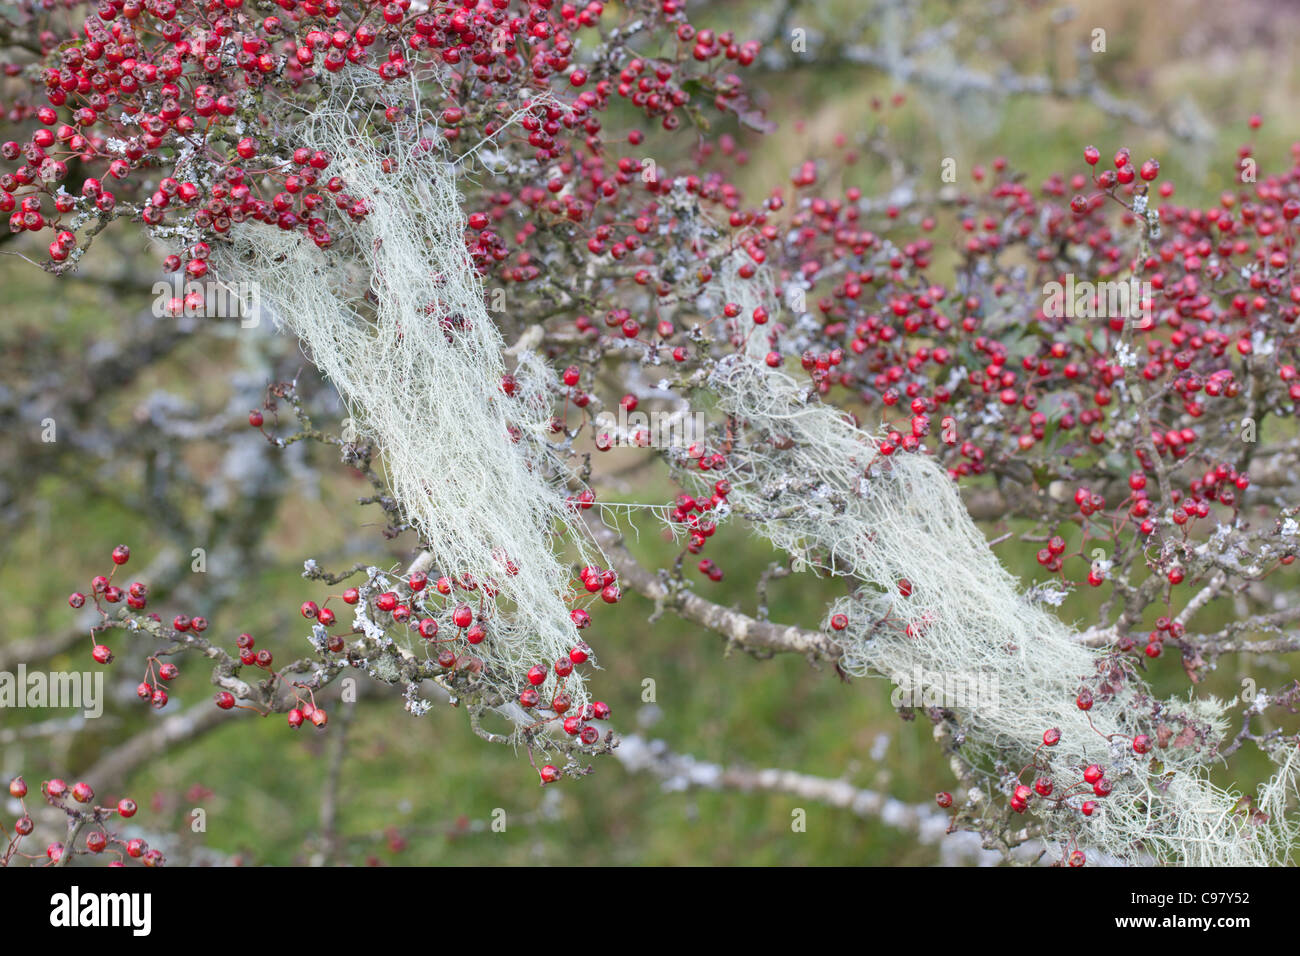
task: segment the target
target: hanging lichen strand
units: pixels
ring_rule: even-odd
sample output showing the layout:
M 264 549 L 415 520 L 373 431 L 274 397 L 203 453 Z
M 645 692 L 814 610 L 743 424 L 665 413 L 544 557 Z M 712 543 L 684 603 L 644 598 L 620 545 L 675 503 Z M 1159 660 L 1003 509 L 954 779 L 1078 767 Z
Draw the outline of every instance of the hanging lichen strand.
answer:
M 250 222 L 235 228 L 229 247 L 213 251 L 222 274 L 257 284 L 278 323 L 300 339 L 309 357 L 339 390 L 358 432 L 376 441 L 393 495 L 432 553 L 434 566 L 458 584 L 472 578 L 476 605 L 454 616 L 451 625 L 465 630 L 468 619 L 484 631 L 471 650 L 484 662 L 487 679 L 509 699 L 534 682 L 547 703 L 557 688 L 550 663 L 567 657 L 578 640 L 569 612 L 569 573 L 553 549 L 553 535 L 569 528 L 562 470 L 544 440 L 550 417 L 549 400 L 538 380 L 549 372 L 539 360 L 525 355 L 518 388 L 505 389 L 502 335 L 486 311 L 482 285 L 463 243 L 465 225 L 453 167 L 412 122 L 398 123 L 376 140 L 346 107 L 348 73 L 294 132 L 296 139 L 333 156 L 331 169 L 369 210 L 324 252 L 301 234 Z M 577 708 L 588 702 L 577 671 L 563 685 Z M 548 676 L 544 684 L 528 671 L 540 665 Z M 572 534 L 571 541 L 583 552 L 582 538 Z
M 882 444 L 781 369 L 765 362 L 769 336 L 752 318 L 776 317 L 779 304 L 765 270 L 741 280 L 730 261 L 721 270 L 723 300 L 739 306 L 734 332 L 743 347 L 718 362 L 706 383 L 734 429 L 722 476 L 730 483 L 729 506 L 759 534 L 794 557 L 798 565 L 849 579 L 852 593 L 829 608 L 826 623 L 843 650 L 842 666 L 851 673 L 939 682 L 953 675 L 980 675 L 974 692 L 953 706 L 956 752 L 1001 794 L 976 795 L 974 812 L 1006 813 L 1006 804 L 1041 820 L 1043 841 L 1061 858 L 1083 845 L 1122 860 L 1227 865 L 1283 863 L 1297 831 L 1284 812 L 1295 791 L 1300 760 L 1293 746 L 1273 754 L 1281 767 L 1261 792 L 1257 813 L 1242 812 L 1237 796 L 1212 786 L 1204 771 L 1225 728 L 1221 704 L 1212 700 L 1157 701 L 1130 665 L 1082 644 L 1073 630 L 1022 594 L 972 521 L 948 473 L 922 453 L 882 450 Z M 917 705 L 930 686 L 913 688 Z

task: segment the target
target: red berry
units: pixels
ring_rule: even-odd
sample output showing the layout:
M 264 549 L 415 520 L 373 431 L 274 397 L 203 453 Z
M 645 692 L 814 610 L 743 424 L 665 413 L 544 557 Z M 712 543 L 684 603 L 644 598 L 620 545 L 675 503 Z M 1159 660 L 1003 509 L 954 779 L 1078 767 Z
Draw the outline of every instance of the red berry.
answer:
M 950 808 L 953 802 L 953 798 L 951 794 L 947 792 L 940 792 L 936 794 L 936 802 L 939 807 L 944 808 Z
M 1044 732 L 1043 737 L 1043 743 L 1047 746 L 1054 746 L 1061 740 L 1061 731 L 1056 728 L 1052 728 Z
M 12 797 L 20 799 L 26 795 L 28 789 L 24 779 L 20 776 L 14 778 L 9 785 L 9 792 Z
M 134 800 L 128 798 L 124 798 L 118 801 L 117 809 L 120 816 L 124 818 L 129 818 L 135 815 L 137 811 L 137 805 Z
M 540 771 L 541 780 L 543 784 L 547 784 L 552 783 L 559 779 L 560 773 L 556 767 L 548 764 L 542 767 Z
M 110 663 L 114 658 L 113 654 L 110 648 L 102 644 L 96 644 L 92 650 L 92 657 L 97 663 L 104 664 Z
M 236 701 L 234 695 L 226 691 L 218 692 L 214 697 L 214 703 L 220 708 L 226 710 L 232 709 L 235 705 Z
M 113 549 L 112 556 L 113 562 L 117 565 L 124 565 L 129 560 L 130 554 L 130 550 L 128 546 L 124 545 L 118 545 Z
M 71 793 L 73 798 L 79 803 L 88 803 L 94 798 L 94 791 L 89 785 L 84 782 L 79 782 L 73 786 Z
M 546 680 L 547 674 L 547 670 L 539 665 L 535 665 L 529 669 L 527 676 L 528 682 L 534 686 L 539 686 Z

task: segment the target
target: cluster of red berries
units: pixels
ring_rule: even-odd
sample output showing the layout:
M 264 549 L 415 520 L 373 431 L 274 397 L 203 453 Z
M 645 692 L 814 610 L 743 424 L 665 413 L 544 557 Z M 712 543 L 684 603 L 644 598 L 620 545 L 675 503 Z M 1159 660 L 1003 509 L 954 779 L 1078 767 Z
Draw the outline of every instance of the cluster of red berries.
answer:
M 1056 747 L 1063 737 L 1059 728 L 1050 728 L 1043 733 L 1042 742 L 1035 752 L 1033 760 L 1017 774 L 1008 803 L 1009 809 L 1018 814 L 1025 813 L 1034 799 L 1039 799 L 1055 808 L 1075 810 L 1084 817 L 1090 817 L 1097 811 L 1097 799 L 1079 799 L 1085 792 L 1103 800 L 1113 792 L 1113 784 L 1100 764 L 1090 764 L 1079 771 L 1079 777 L 1059 785 L 1039 758 L 1044 749 Z M 1152 740 L 1147 734 L 1139 734 L 1131 739 L 1131 748 L 1136 755 L 1145 755 L 1152 750 Z M 1093 695 L 1086 689 L 1081 691 L 1076 701 L 1078 708 L 1086 713 L 1093 705 Z M 1086 862 L 1086 855 L 1076 848 L 1067 855 L 1065 862 L 1074 867 L 1081 866 Z M 950 792 L 936 793 L 936 802 L 939 807 L 947 809 L 954 803 Z M 1032 769 L 1038 774 L 1031 785 L 1021 782 L 1025 772 Z
M 280 97 L 309 102 L 322 77 L 349 67 L 366 69 L 387 83 L 450 70 L 431 109 L 446 143 L 499 135 L 522 90 L 534 95 L 520 126 L 504 133 L 513 144 L 529 147 L 541 182 L 557 159 L 573 174 L 572 146 L 596 143 L 602 128 L 598 117 L 616 95 L 672 131 L 703 90 L 716 109 L 744 114 L 749 109 L 737 76 L 716 74 L 718 62 L 751 65 L 759 46 L 691 25 L 679 0 L 666 0 L 637 16 L 673 30 L 678 47 L 661 58 L 630 57 L 623 49 L 613 62 L 574 63 L 578 32 L 597 29 L 607 10 L 598 0 L 579 5 L 541 0 L 461 0 L 412 7 L 411 0 L 378 4 L 356 0 L 278 0 L 282 13 L 263 17 L 242 0 L 178 4 L 164 0 L 103 0 L 71 37 L 43 31 L 39 41 L 47 57 L 35 106 L 20 100 L 9 109 L 11 119 L 38 123 L 29 139 L 0 145 L 0 157 L 18 165 L 0 175 L 0 211 L 10 212 L 13 231 L 53 230 L 50 259 L 66 263 L 78 249 L 77 226 L 95 216 L 137 215 L 148 227 L 180 223 L 209 242 L 239 223 L 256 220 L 301 233 L 323 248 L 334 243 L 338 225 L 365 218 L 369 210 L 364 198 L 352 195 L 325 153 L 285 142 L 247 102 L 272 87 Z M 512 263 L 505 243 L 487 231 L 485 215 L 467 244 L 481 269 L 503 264 L 506 277 L 527 282 L 540 274 L 525 251 Z M 563 191 L 559 214 L 581 222 L 620 184 L 596 158 L 582 191 Z M 197 279 L 206 273 L 206 258 L 192 254 L 168 257 L 167 267 Z M 387 95 L 377 100 L 377 113 L 390 123 L 406 118 L 409 109 Z M 71 193 L 62 187 L 77 166 L 93 170 Z M 499 203 L 538 201 L 522 192 Z M 170 305 L 179 312 L 188 306 L 180 296 Z
M 118 569 L 130 560 L 130 548 L 126 545 L 117 545 L 111 555 L 113 566 L 108 575 L 97 575 L 92 580 L 90 589 L 94 604 L 103 619 L 109 617 L 104 605 L 118 604 L 124 600 L 126 605 L 134 611 L 146 610 L 148 589 L 143 582 L 132 582 L 125 591 L 112 583 Z M 164 708 L 169 700 L 165 685 L 180 675 L 176 664 L 150 656 L 146 662 L 146 673 L 136 690 L 137 696 L 157 709 Z M 204 617 L 179 614 L 171 621 L 174 631 L 200 634 L 208 628 L 208 622 Z M 90 655 L 99 664 L 107 665 L 115 661 L 115 655 L 107 644 L 94 641 Z M 85 606 L 87 596 L 80 592 L 73 592 L 68 599 L 69 606 L 77 610 Z M 148 614 L 152 620 L 161 623 L 162 619 L 155 611 Z
M 130 548 L 125 545 L 119 545 L 113 549 L 111 557 L 113 566 L 108 575 L 96 575 L 91 582 L 91 595 L 95 605 L 102 615 L 107 615 L 100 601 L 109 604 L 117 604 L 125 601 L 127 606 L 135 610 L 143 610 L 147 602 L 147 586 L 139 582 L 133 582 L 126 591 L 113 584 L 117 569 L 128 562 L 130 557 Z M 74 609 L 79 609 L 85 606 L 86 596 L 83 592 L 72 592 L 68 598 L 68 605 Z
M 161 709 L 166 706 L 169 697 L 163 685 L 172 681 L 179 676 L 179 668 L 173 662 L 163 662 L 153 655 L 146 660 L 146 673 L 144 679 L 137 685 L 136 694 L 140 699 L 149 701 L 155 709 Z
M 23 839 L 33 833 L 36 825 L 26 809 L 27 784 L 21 776 L 12 779 L 8 787 L 9 795 L 22 803 L 22 814 L 13 826 L 13 834 L 0 858 L 0 866 L 8 865 L 15 856 L 31 860 L 43 859 L 46 865 L 62 864 L 69 854 L 88 854 L 97 856 L 106 852 L 117 856 L 109 865 L 115 867 L 124 866 L 126 858 L 139 859 L 146 867 L 164 866 L 165 858 L 159 850 L 148 847 L 147 842 L 140 838 L 123 839 L 105 828 L 105 823 L 114 816 L 123 820 L 134 817 L 139 807 L 131 798 L 122 798 L 112 807 L 94 805 L 94 789 L 83 781 L 70 786 L 62 779 L 54 778 L 41 783 L 41 793 L 46 802 L 81 823 L 80 829 L 85 830 L 84 850 L 58 842 L 48 844 L 42 857 L 21 853 L 19 846 Z

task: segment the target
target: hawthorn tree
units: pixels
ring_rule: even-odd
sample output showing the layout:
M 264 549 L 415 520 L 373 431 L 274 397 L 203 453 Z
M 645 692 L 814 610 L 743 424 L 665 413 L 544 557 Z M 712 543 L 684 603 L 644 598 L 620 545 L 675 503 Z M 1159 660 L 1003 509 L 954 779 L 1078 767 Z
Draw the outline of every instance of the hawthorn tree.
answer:
M 1209 208 L 1181 207 L 1157 160 L 1085 145 L 1061 173 L 1035 184 L 1004 157 L 970 169 L 968 181 L 881 198 L 839 185 L 841 171 L 888 148 L 884 130 L 848 136 L 757 196 L 740 188 L 748 140 L 777 128 L 750 94 L 745 72 L 781 67 L 789 23 L 779 18 L 762 39 L 697 27 L 680 0 L 605 5 L 529 1 L 106 0 L 18 4 L 0 36 L 10 50 L 0 200 L 13 237 L 39 238 L 39 267 L 70 282 L 91 245 L 133 228 L 166 247 L 160 266 L 181 279 L 143 341 L 47 373 L 107 385 L 132 378 L 196 325 L 275 320 L 339 392 L 347 414 L 324 422 L 311 384 L 276 380 L 238 429 L 286 458 L 303 442 L 325 443 L 368 485 L 390 536 L 415 542 L 406 567 L 326 566 L 305 555 L 302 657 L 282 661 L 250 634 L 212 634 L 203 616 L 168 604 L 179 574 L 137 575 L 125 544 L 67 602 L 96 612 L 88 652 L 97 664 L 139 668 L 141 704 L 164 710 L 180 663 L 212 669 L 213 701 L 181 729 L 142 738 L 141 751 L 253 713 L 329 731 L 325 688 L 358 674 L 399 690 L 413 716 L 450 697 L 483 740 L 520 747 L 543 785 L 593 772 L 618 747 L 587 627 L 616 631 L 623 591 L 632 590 L 754 655 L 797 654 L 839 676 L 923 677 L 901 711 L 930 721 L 960 785 L 935 797 L 951 831 L 969 831 L 1009 858 L 1027 845 L 1051 862 L 1284 863 L 1293 851 L 1298 739 L 1278 717 L 1295 712 L 1296 682 L 1254 687 L 1236 712 L 1194 688 L 1227 657 L 1281 656 L 1298 650 L 1288 580 L 1297 545 L 1294 426 L 1300 282 L 1294 272 L 1300 157 L 1257 156 L 1247 142 L 1232 162 L 1238 186 Z M 741 524 L 785 556 L 762 576 L 753 614 L 708 599 L 729 561 L 709 544 L 722 523 Z M 794 573 L 833 579 L 841 592 L 818 620 L 770 621 L 765 586 Z M 77 811 L 54 779 L 42 791 L 68 815 L 69 834 L 43 857 L 54 862 L 106 849 L 109 810 Z M 249 495 L 208 516 L 210 533 L 236 556 L 256 548 L 267 500 Z M 971 518 L 1002 521 L 1040 569 L 1027 591 L 1007 574 Z M 618 448 L 677 484 L 669 500 L 619 502 Z M 1250 745 L 1273 763 L 1257 794 L 1211 784 L 1208 768 Z M 630 528 L 658 526 L 681 544 L 666 567 L 643 567 L 622 540 Z M 187 428 L 158 408 L 139 444 L 157 461 Z M 1174 657 L 1192 692 L 1162 700 L 1148 687 L 1148 668 Z M 1096 591 L 1095 616 L 1079 629 L 1052 613 L 1073 589 Z M 988 675 L 987 691 L 951 701 L 944 680 L 968 672 Z M 870 46 L 843 44 L 826 55 L 879 66 Z M 93 420 L 93 401 L 72 396 L 58 413 Z M 1041 90 L 1022 77 L 1023 91 L 1090 97 L 1093 87 Z M 213 292 L 233 296 L 233 314 L 212 315 Z M 160 509 L 187 542 L 192 519 Z M 1133 119 L 1138 108 L 1107 97 L 1102 107 Z M 230 420 L 203 435 L 236 441 Z M 944 82 L 978 86 L 978 75 L 960 71 Z

